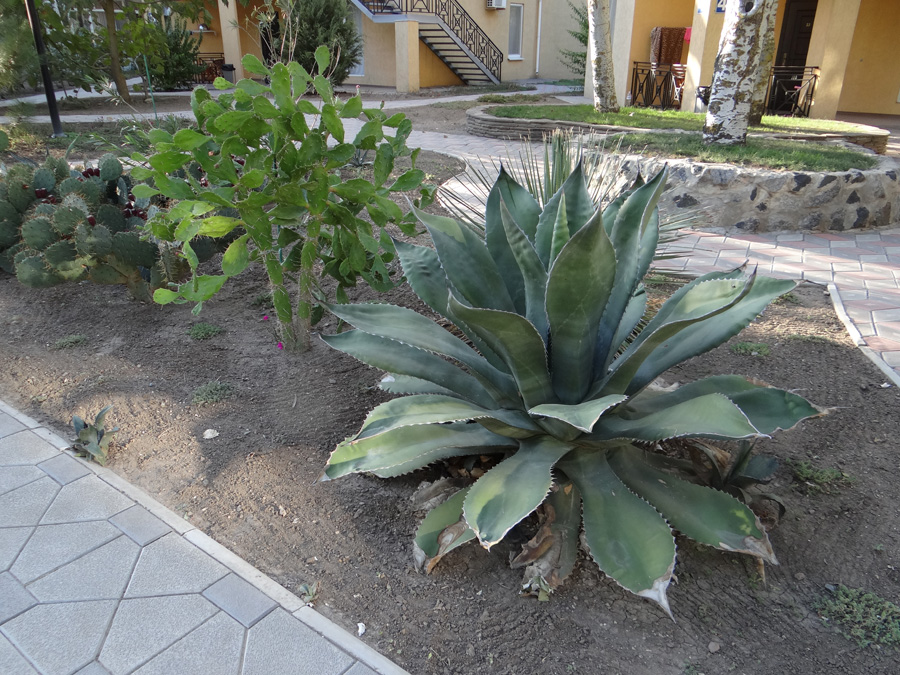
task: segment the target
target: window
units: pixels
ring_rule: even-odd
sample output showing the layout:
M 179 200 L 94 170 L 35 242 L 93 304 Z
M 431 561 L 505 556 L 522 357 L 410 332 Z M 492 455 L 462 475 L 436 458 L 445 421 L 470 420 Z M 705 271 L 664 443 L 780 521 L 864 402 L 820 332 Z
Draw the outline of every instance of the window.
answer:
M 363 34 L 362 15 L 359 9 L 351 5 L 349 8 L 351 12 L 358 34 L 362 36 Z M 360 60 L 348 73 L 349 76 L 364 76 L 365 74 L 364 62 L 365 46 L 363 48 L 363 53 L 360 58 Z
M 511 60 L 522 60 L 523 29 L 524 19 L 524 5 L 520 4 L 511 4 L 509 8 L 509 17 L 510 21 L 508 58 Z

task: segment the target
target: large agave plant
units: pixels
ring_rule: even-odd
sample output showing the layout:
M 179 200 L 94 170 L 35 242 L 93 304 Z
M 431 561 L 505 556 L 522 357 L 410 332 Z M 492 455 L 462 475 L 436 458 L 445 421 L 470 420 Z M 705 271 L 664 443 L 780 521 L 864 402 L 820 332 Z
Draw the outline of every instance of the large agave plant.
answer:
M 665 172 L 623 194 L 601 210 L 591 201 L 580 164 L 542 209 L 528 191 L 501 171 L 488 199 L 484 234 L 457 220 L 417 213 L 433 239 L 434 249 L 397 242 L 397 250 L 410 286 L 431 309 L 449 319 L 468 338 L 467 342 L 415 311 L 385 304 L 335 305 L 330 310 L 357 329 L 324 338 L 328 344 L 388 373 L 381 385 L 386 391 L 406 395 L 376 407 L 357 435 L 339 444 L 327 462 L 326 479 L 361 471 L 391 478 L 458 455 L 499 455 L 501 460 L 474 483 L 428 513 L 415 539 L 428 569 L 446 552 L 475 538 L 487 549 L 498 543 L 517 524 L 540 507 L 544 526 L 520 557 L 539 586 L 553 588 L 573 568 L 583 519 L 583 540 L 599 567 L 628 591 L 655 600 L 669 613 L 666 591 L 676 562 L 673 529 L 709 546 L 777 562 L 766 534 L 752 510 L 726 493 L 682 480 L 672 470 L 677 463 L 649 450 L 657 441 L 678 437 L 738 439 L 765 436 L 820 412 L 801 397 L 730 375 L 711 377 L 667 392 L 650 386 L 667 368 L 716 347 L 744 328 L 770 301 L 794 288 L 794 282 L 757 276 L 742 269 L 706 274 L 680 289 L 651 317 L 645 317 L 646 300 L 642 280 L 653 258 L 659 235 L 656 203 L 665 183 Z

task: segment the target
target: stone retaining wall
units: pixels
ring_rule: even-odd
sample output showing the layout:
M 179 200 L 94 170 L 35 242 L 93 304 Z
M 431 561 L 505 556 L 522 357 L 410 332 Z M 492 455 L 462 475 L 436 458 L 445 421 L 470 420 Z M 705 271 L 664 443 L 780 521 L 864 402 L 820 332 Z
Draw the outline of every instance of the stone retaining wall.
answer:
M 865 171 L 854 170 L 843 172 L 799 172 L 766 170 L 722 164 L 706 164 L 687 159 L 662 160 L 629 154 L 622 163 L 622 171 L 632 176 L 640 169 L 644 177 L 652 175 L 666 163 L 670 169 L 668 187 L 660 202 L 660 209 L 669 216 L 690 215 L 695 217 L 694 226 L 720 228 L 726 231 L 760 232 L 793 230 L 840 231 L 900 224 L 900 164 L 894 158 L 880 158 L 878 168 Z M 595 126 L 578 123 L 560 123 L 548 120 L 511 120 L 473 113 L 485 108 L 469 110 L 467 127 L 472 134 L 473 119 L 478 130 L 496 132 L 499 138 L 520 140 L 524 134 L 519 130 L 527 127 L 529 139 L 540 140 L 543 134 L 560 127 L 582 131 L 597 130 Z M 519 122 L 515 125 L 495 125 L 495 122 Z
M 496 106 L 482 106 L 467 110 L 466 130 L 468 134 L 506 140 L 521 140 L 525 138 L 539 143 L 544 136 L 556 129 L 561 129 L 584 132 L 610 133 L 656 131 L 609 125 L 600 125 L 578 122 L 536 119 L 502 118 L 486 113 L 487 109 Z M 790 140 L 825 141 L 844 141 L 864 147 L 881 155 L 885 154 L 890 134 L 885 130 L 866 126 L 867 132 L 834 132 L 810 134 L 792 133 L 749 134 L 755 136 Z

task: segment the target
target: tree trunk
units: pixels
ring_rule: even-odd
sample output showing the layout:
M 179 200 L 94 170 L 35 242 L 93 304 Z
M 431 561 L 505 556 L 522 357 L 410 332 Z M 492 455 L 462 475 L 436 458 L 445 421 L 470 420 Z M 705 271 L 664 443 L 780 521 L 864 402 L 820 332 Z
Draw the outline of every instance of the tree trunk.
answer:
M 610 0 L 588 0 L 589 39 L 588 44 L 588 57 L 593 73 L 593 107 L 600 112 L 617 112 L 619 108 L 615 88 L 615 80 L 611 38 Z
M 128 104 L 131 100 L 126 80 L 121 68 L 121 61 L 118 44 L 115 19 L 115 5 L 114 0 L 101 0 L 101 3 L 106 21 L 109 42 L 110 64 L 111 75 L 116 85 L 117 90 L 122 99 Z
M 774 62 L 776 38 L 775 33 L 776 18 L 779 0 L 764 0 L 763 15 L 760 30 L 760 39 L 761 43 L 759 65 L 757 69 L 757 80 L 754 89 L 750 115 L 748 122 L 750 126 L 759 125 L 767 107 L 766 95 L 768 90 L 769 76 Z
M 765 0 L 728 0 L 719 50 L 715 62 L 710 98 L 703 134 L 704 144 L 736 145 L 745 143 L 749 116 L 761 51 L 760 30 L 764 13 Z

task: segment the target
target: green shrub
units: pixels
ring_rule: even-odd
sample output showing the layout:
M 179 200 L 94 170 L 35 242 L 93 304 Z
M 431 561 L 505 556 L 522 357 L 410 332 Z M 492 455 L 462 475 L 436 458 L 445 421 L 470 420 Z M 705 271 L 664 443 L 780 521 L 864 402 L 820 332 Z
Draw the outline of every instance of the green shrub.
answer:
M 192 36 L 184 21 L 175 21 L 167 29 L 165 37 L 168 50 L 168 54 L 157 67 L 153 83 L 154 89 L 167 91 L 192 87 L 195 75 L 203 71 L 204 67 L 197 64 L 200 43 L 200 39 Z
M 879 648 L 883 646 L 900 647 L 900 607 L 872 593 L 840 585 L 832 590 L 832 595 L 819 601 L 815 607 L 825 624 L 837 624 L 841 633 L 860 647 L 868 647 Z
M 776 562 L 768 537 L 752 510 L 730 495 L 680 479 L 684 463 L 648 449 L 669 438 L 750 439 L 790 427 L 820 411 L 797 395 L 730 375 L 710 377 L 669 391 L 650 386 L 666 369 L 718 346 L 743 329 L 771 301 L 794 288 L 795 282 L 762 277 L 742 269 L 707 274 L 678 289 L 653 315 L 646 315 L 646 294 L 642 281 L 655 255 L 660 232 L 656 204 L 665 184 L 665 172 L 623 193 L 602 209 L 592 201 L 580 164 L 543 207 L 502 170 L 488 199 L 483 231 L 452 219 L 416 212 L 433 239 L 434 248 L 395 242 L 409 285 L 430 309 L 450 320 L 465 337 L 466 342 L 415 311 L 384 304 L 334 305 L 329 310 L 357 329 L 324 338 L 328 344 L 388 373 L 380 385 L 388 392 L 407 395 L 374 408 L 358 434 L 338 445 L 327 463 L 324 479 L 365 471 L 383 477 L 397 476 L 454 456 L 490 456 L 500 461 L 470 485 L 430 512 L 417 532 L 418 561 L 429 571 L 445 552 L 476 538 L 486 549 L 495 545 L 523 519 L 538 510 L 543 527 L 513 564 L 525 567 L 524 586 L 541 595 L 556 586 L 573 570 L 583 517 L 584 540 L 598 566 L 627 590 L 655 601 L 668 611 L 666 592 L 675 565 L 674 529 L 708 546 Z
M 744 356 L 765 357 L 770 355 L 771 350 L 768 344 L 762 343 L 740 342 L 730 346 L 730 350 L 735 354 Z
M 220 402 L 230 398 L 234 395 L 234 388 L 229 383 L 213 381 L 199 387 L 193 392 L 191 404 L 198 405 L 206 405 Z
M 87 341 L 87 337 L 85 335 L 77 334 L 72 334 L 59 339 L 53 345 L 53 349 L 59 350 L 71 348 L 83 344 Z
M 198 340 L 206 340 L 222 333 L 223 329 L 217 326 L 205 322 L 201 322 L 192 326 L 189 330 L 189 335 L 191 339 Z

